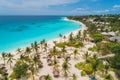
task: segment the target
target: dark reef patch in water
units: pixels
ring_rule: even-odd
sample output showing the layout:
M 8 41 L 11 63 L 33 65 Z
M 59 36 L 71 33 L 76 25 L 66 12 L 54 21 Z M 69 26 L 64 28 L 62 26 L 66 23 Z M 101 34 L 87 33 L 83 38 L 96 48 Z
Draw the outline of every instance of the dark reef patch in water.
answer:
M 11 32 L 20 32 L 26 30 L 27 30 L 31 27 L 25 25 L 21 25 L 23 26 L 20 26 L 10 29 Z

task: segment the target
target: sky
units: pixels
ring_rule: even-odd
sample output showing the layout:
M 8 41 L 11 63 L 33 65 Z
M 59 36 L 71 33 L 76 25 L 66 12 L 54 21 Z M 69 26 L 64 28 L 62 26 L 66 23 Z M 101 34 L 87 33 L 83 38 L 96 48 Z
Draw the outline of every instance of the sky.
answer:
M 83 15 L 100 14 L 120 14 L 120 0 L 0 0 L 0 15 Z

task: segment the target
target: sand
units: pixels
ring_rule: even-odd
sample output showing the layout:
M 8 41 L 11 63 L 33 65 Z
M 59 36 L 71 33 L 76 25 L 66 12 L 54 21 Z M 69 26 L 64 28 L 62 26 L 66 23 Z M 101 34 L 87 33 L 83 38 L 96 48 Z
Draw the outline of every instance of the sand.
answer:
M 74 72 L 77 76 L 78 80 L 89 80 L 89 77 L 88 76 L 82 77 L 81 78 L 80 71 L 81 70 L 79 70 L 74 67 L 76 63 L 81 62 L 79 61 L 83 62 L 84 60 L 82 57 L 82 53 L 83 55 L 85 51 L 86 52 L 88 48 L 93 46 L 96 44 L 92 43 L 85 43 L 87 42 L 83 43 L 86 44 L 84 48 L 80 49 L 79 52 L 80 55 L 79 55 L 77 60 L 74 59 L 72 55 L 71 59 L 72 58 L 70 61 L 70 65 L 71 63 L 70 67 L 70 71 L 69 76 L 70 76 L 68 80 L 70 80 L 70 79 L 73 73 L 74 75 Z M 42 52 L 41 57 L 41 61 L 43 62 L 43 66 L 45 66 L 41 69 L 40 69 L 37 75 L 36 77 L 35 75 L 35 80 L 39 80 L 39 78 L 41 75 L 45 75 L 50 74 L 48 75 L 52 76 L 53 80 L 62 80 L 66 79 L 62 76 L 61 76 L 58 78 L 54 78 L 52 72 L 53 72 L 53 68 L 47 65 L 47 60 L 43 57 L 46 57 L 47 56 L 45 52 Z M 64 19 L 67 20 L 79 23 L 82 27 L 81 28 L 74 31 L 72 31 L 72 32 L 75 36 L 77 34 L 80 29 L 82 32 L 87 29 L 86 25 L 85 25 L 82 23 L 78 21 L 70 20 L 66 18 Z M 53 41 L 55 41 L 60 42 L 60 38 L 58 36 L 58 38 L 51 40 L 47 41 L 47 43 L 49 47 L 49 48 L 53 48 L 54 44 Z M 20 55 L 16 54 L 16 51 L 12 51 L 11 53 L 15 55 L 14 57 L 15 59 L 19 58 Z M 65 54 L 72 54 L 74 49 L 73 50 L 68 48 L 65 48 L 69 51 Z M 10 73 L 12 72 L 12 68 L 11 70 L 9 66 L 7 63 L 7 68 L 9 73 Z M 59 59 L 59 65 L 61 66 L 63 62 L 63 59 Z M 67 34 L 63 36 L 66 36 L 66 40 L 64 41 L 67 41 L 69 36 L 69 35 L 71 32 Z M 3 63 L 3 60 L 0 60 L 0 63 Z M 15 61 L 14 61 L 12 65 L 16 64 L 15 63 Z M 59 67 L 60 70 L 63 68 Z M 61 70 L 60 73 L 61 74 L 62 74 Z M 25 50 L 25 48 L 22 49 Z M 27 79 L 30 80 L 32 79 Z

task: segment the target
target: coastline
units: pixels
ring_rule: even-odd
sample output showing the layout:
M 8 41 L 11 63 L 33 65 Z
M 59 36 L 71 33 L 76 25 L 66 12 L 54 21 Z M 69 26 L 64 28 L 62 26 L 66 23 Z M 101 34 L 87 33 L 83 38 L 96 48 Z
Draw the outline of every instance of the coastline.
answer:
M 44 64 L 42 65 L 44 66 L 39 73 L 39 75 L 47 75 L 45 74 L 53 75 L 52 72 L 53 71 L 50 66 L 50 69 L 49 66 L 48 66 L 45 58 L 47 54 L 45 54 L 47 52 L 41 51 L 44 53 L 40 54 L 41 58 L 41 60 Z M 75 35 L 77 34 L 80 29 L 81 31 L 81 32 L 87 29 L 86 25 L 85 25 L 82 23 L 78 21 L 72 20 L 70 20 L 66 18 L 64 19 L 66 20 L 79 23 L 81 26 L 79 29 L 72 31 L 67 34 L 66 34 L 62 36 L 66 36 L 65 42 L 66 41 L 70 38 L 68 38 L 70 33 L 72 32 L 74 36 Z M 72 60 L 69 62 L 72 63 L 71 66 L 70 70 L 72 73 L 76 73 L 78 77 L 79 72 L 80 74 L 79 70 L 78 70 L 73 66 L 80 61 L 85 61 L 81 58 L 79 58 L 79 60 L 74 61 L 73 57 L 72 55 Z M 47 41 L 47 43 L 49 47 L 49 49 L 52 49 L 54 45 L 53 41 L 61 42 L 60 41 L 60 37 Z M 16 54 L 18 53 L 14 50 L 10 53 L 14 54 L 14 59 L 18 60 L 17 59 L 20 57 L 20 54 Z M 79 77 L 79 80 L 87 80 L 90 78 L 86 76 L 84 77 Z M 93 44 L 89 44 L 91 45 L 86 45 L 85 49 L 81 49 L 85 51 L 88 50 L 86 48 L 90 47 L 88 46 L 93 46 Z M 9 68 L 9 65 L 5 66 L 8 68 L 8 72 L 11 73 L 12 72 L 12 68 Z M 59 77 L 58 79 L 56 78 L 54 78 L 54 80 L 58 80 L 59 78 L 59 80 L 63 80 L 65 78 L 63 77 Z M 24 53 L 26 47 L 22 47 L 24 48 L 21 48 Z M 59 64 L 62 65 L 63 60 L 61 59 Z M 35 76 L 35 79 L 38 80 L 39 78 L 39 76 Z M 68 49 L 69 52 L 67 53 L 72 53 L 72 51 Z M 12 65 L 13 63 L 13 66 L 16 62 L 17 61 L 13 61 Z M 0 64 L 3 64 L 3 62 L 1 59 Z M 81 55 L 78 55 L 81 57 L 82 54 L 84 54 L 82 51 Z M 48 52 L 47 53 L 50 51 L 48 49 Z M 26 46 L 29 47 L 31 46 Z M 32 79 L 27 79 L 30 80 Z
M 71 32 L 72 32 L 75 36 L 79 30 L 83 31 L 87 29 L 86 25 L 79 21 L 71 20 L 66 17 L 65 16 L 64 20 L 73 22 L 77 23 L 81 25 L 81 29 L 80 27 L 79 29 L 75 30 L 63 35 L 64 37 L 65 35 L 67 40 Z M 59 42 L 60 38 L 58 37 L 47 41 L 46 41 L 48 45 L 53 45 L 50 47 L 53 47 L 54 46 L 53 41 L 55 41 Z M 8 51 L 3 51 L 5 52 L 9 52 L 15 55 L 16 53 L 17 48 L 13 48 L 15 49 L 12 49 Z M 23 50 L 25 50 L 26 47 L 30 47 L 30 44 L 25 46 L 19 47 Z

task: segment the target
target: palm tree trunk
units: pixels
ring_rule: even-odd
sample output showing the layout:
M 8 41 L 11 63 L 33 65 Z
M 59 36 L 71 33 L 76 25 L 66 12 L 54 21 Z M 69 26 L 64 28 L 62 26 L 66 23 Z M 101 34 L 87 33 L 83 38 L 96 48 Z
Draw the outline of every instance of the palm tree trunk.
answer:
M 35 80 L 34 74 L 32 74 L 32 80 Z

